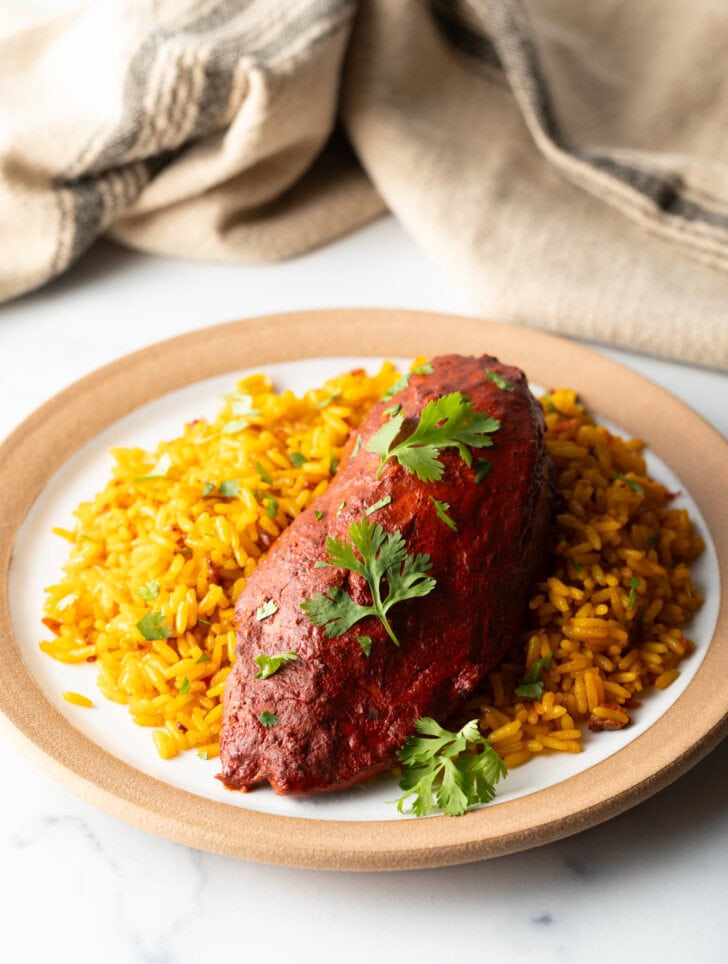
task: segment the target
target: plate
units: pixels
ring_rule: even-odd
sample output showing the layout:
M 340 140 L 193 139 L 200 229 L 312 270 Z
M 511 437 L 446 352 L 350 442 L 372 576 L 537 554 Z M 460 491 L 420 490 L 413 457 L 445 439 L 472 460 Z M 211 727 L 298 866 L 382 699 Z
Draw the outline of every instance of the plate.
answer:
M 725 733 L 728 722 L 728 658 L 726 586 L 728 535 L 721 519 L 721 479 L 728 477 L 728 445 L 715 431 L 679 401 L 645 379 L 580 346 L 525 329 L 448 316 L 412 312 L 347 310 L 305 312 L 232 323 L 176 338 L 131 355 L 81 380 L 40 408 L 0 448 L 0 483 L 4 495 L 0 523 L 5 536 L 0 552 L 0 720 L 47 772 L 89 801 L 141 827 L 193 846 L 238 857 L 295 866 L 337 869 L 399 869 L 459 863 L 512 852 L 576 832 L 622 811 L 669 783 L 708 752 Z M 132 726 L 123 708 L 98 704 L 93 714 L 61 702 L 61 689 L 84 689 L 77 674 L 88 670 L 87 692 L 92 689 L 92 667 L 67 668 L 37 653 L 42 586 L 54 578 L 64 554 L 54 560 L 49 524 L 62 524 L 71 507 L 106 478 L 105 451 L 113 444 L 148 443 L 176 435 L 183 421 L 207 403 L 213 413 L 220 397 L 242 369 L 271 370 L 279 383 L 305 388 L 364 359 L 450 352 L 494 354 L 525 369 L 533 384 L 574 386 L 599 416 L 650 442 L 653 472 L 669 485 L 679 484 L 709 546 L 695 575 L 708 599 L 692 630 L 699 647 L 675 685 L 646 703 L 630 730 L 590 741 L 580 757 L 540 759 L 510 774 L 496 803 L 460 818 L 401 818 L 387 801 L 397 794 L 393 784 L 382 780 L 358 790 L 303 801 L 278 798 L 265 789 L 244 796 L 223 790 L 212 778 L 217 766 L 189 755 L 164 763 L 155 756 L 148 733 Z

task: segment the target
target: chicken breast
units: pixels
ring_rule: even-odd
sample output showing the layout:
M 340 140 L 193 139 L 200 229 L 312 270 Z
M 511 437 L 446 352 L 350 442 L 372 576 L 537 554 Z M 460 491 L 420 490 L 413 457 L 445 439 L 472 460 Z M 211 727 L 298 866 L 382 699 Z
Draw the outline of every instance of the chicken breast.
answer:
M 267 780 L 278 794 L 307 794 L 342 789 L 390 767 L 418 717 L 431 716 L 444 724 L 519 636 L 532 582 L 542 566 L 551 533 L 551 470 L 543 439 L 543 416 L 522 372 L 487 356 L 478 358 L 450 355 L 433 359 L 430 373 L 411 376 L 405 389 L 371 409 L 328 491 L 289 526 L 251 577 L 237 604 L 238 656 L 226 685 L 221 743 L 222 780 L 228 787 L 246 790 Z M 439 480 L 425 481 L 394 457 L 382 464 L 380 428 L 395 418 L 402 425 L 389 447 L 410 436 L 429 402 L 459 391 L 478 413 L 486 413 L 501 424 L 489 432 L 490 446 L 452 445 L 417 453 L 417 460 L 437 457 L 443 468 Z M 375 578 L 332 563 L 332 546 L 345 546 L 362 562 L 351 536 L 363 528 L 394 551 L 393 540 L 399 545 L 391 583 L 407 582 L 408 568 L 420 574 L 411 582 L 422 594 L 392 604 L 384 620 L 374 613 L 345 628 L 356 607 L 372 607 L 374 591 L 384 599 L 391 588 L 385 575 Z M 256 657 L 292 653 L 271 676 L 263 679 Z M 348 619 L 323 621 L 335 608 Z

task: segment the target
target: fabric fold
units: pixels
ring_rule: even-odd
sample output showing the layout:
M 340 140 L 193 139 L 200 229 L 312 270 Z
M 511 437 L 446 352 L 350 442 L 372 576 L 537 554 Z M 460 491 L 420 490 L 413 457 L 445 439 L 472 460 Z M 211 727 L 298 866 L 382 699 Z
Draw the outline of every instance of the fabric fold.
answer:
M 721 66 L 728 35 L 728 13 L 710 0 L 644 0 L 575 5 L 568 0 L 239 0 L 114 0 L 38 21 L 18 4 L 8 5 L 0 35 L 0 227 L 5 243 L 0 266 L 0 301 L 28 291 L 66 270 L 102 233 L 141 250 L 189 258 L 248 262 L 277 260 L 299 254 L 360 226 L 388 207 L 422 248 L 470 291 L 475 310 L 490 317 L 728 370 L 728 142 L 723 134 L 728 78 Z

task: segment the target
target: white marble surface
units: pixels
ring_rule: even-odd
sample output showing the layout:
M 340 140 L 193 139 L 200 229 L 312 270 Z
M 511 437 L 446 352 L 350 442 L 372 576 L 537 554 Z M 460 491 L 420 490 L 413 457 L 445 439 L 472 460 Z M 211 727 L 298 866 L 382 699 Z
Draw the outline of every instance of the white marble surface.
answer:
M 357 962 L 413 959 L 564 962 L 613 962 L 617 960 L 728 962 L 728 937 L 725 912 L 728 896 L 728 740 L 676 783 L 638 807 L 592 830 L 529 852 L 457 868 L 381 875 L 331 874 L 254 865 L 206 854 L 150 836 L 86 805 L 39 773 L 6 739 L 0 737 L 0 922 L 4 923 L 1 962 L 180 964 L 207 961 L 226 951 L 242 961 Z M 105 362 L 156 340 L 221 321 L 292 308 L 343 305 L 405 306 L 468 313 L 469 301 L 387 218 L 337 244 L 287 264 L 260 268 L 190 264 L 145 257 L 102 243 L 65 278 L 0 310 L 0 438 L 56 391 Z M 671 389 L 728 437 L 728 376 L 611 350 L 609 354 Z

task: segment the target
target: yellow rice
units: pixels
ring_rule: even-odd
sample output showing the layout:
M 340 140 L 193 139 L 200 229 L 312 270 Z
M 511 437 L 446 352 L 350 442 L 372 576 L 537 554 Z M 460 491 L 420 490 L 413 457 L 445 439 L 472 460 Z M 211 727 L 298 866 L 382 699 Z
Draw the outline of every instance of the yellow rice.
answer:
M 47 589 L 44 622 L 53 636 L 39 644 L 46 653 L 67 663 L 96 662 L 100 693 L 127 707 L 135 723 L 152 728 L 157 753 L 166 760 L 192 748 L 205 759 L 217 756 L 224 686 L 235 653 L 234 602 L 260 559 L 280 532 L 328 486 L 347 438 L 399 373 L 387 362 L 375 376 L 354 370 L 298 398 L 290 390 L 277 394 L 263 374 L 241 380 L 215 420 L 189 423 L 179 438 L 161 443 L 153 454 L 137 448 L 117 449 L 112 479 L 94 499 L 77 507 L 75 530 L 53 530 L 72 544 L 62 580 Z M 484 689 L 469 705 L 479 708 L 481 727 L 510 768 L 548 751 L 579 753 L 584 726 L 618 728 L 628 723 L 635 702 L 650 687 L 666 688 L 677 676 L 677 665 L 694 647 L 680 630 L 701 604 L 687 566 L 703 548 L 685 511 L 669 507 L 670 493 L 646 476 L 641 442 L 624 440 L 596 425 L 570 390 L 560 390 L 544 398 L 548 447 L 556 465 L 562 505 L 558 514 L 556 562 L 530 602 L 530 623 L 523 644 L 488 676 Z M 532 701 L 513 696 L 528 666 L 551 653 L 542 698 Z M 166 628 L 168 638 L 146 640 L 136 624 L 153 612 Z

